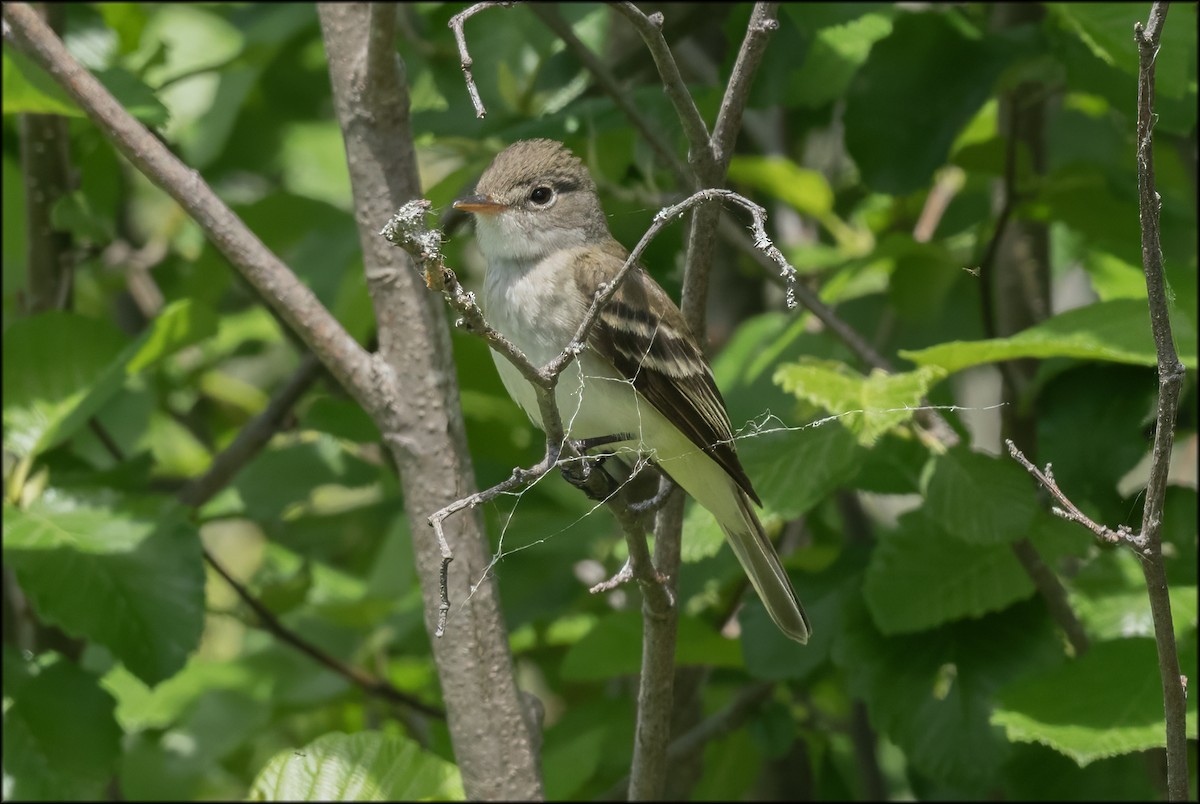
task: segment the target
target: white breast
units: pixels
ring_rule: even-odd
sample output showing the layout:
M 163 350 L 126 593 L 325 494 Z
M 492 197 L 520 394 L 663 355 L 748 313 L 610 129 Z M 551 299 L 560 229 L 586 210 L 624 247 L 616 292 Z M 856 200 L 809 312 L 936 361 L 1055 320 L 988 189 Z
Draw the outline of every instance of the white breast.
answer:
M 560 355 L 574 335 L 586 311 L 587 302 L 577 292 L 569 265 L 576 257 L 574 249 L 559 251 L 523 272 L 516 266 L 500 261 L 490 262 L 484 288 L 484 310 L 488 322 L 523 351 L 535 365 L 542 366 Z M 619 432 L 642 433 L 647 404 L 615 369 L 586 348 L 561 376 L 557 388 L 558 405 L 569 437 L 578 439 L 610 435 Z M 540 428 L 541 418 L 533 388 L 502 355 L 492 353 L 505 388 Z

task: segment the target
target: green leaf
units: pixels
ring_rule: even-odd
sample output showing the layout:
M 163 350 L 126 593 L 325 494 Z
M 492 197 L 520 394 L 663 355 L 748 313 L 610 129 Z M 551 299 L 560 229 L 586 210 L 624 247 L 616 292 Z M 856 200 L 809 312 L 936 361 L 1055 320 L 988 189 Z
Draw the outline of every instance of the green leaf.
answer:
M 1032 584 L 1008 545 L 971 543 L 952 536 L 923 509 L 901 516 L 897 530 L 881 532 L 879 544 L 870 559 L 863 589 L 864 598 L 878 629 L 885 634 L 898 634 L 924 630 L 948 622 L 1001 610 L 1035 593 Z
M 1130 550 L 1106 550 L 1088 564 L 1070 583 L 1070 603 L 1092 637 L 1099 640 L 1109 640 L 1137 636 L 1154 637 L 1154 625 L 1140 559 Z M 1197 628 L 1197 585 L 1175 583 L 1168 587 L 1176 638 L 1182 640 Z
M 1149 9 L 1125 3 L 1049 3 L 1047 9 L 1068 28 L 1074 30 L 1097 58 L 1133 76 L 1138 74 L 1138 48 L 1133 36 L 1133 24 L 1140 21 L 1145 25 Z M 1197 45 L 1195 7 L 1187 4 L 1178 7 L 1185 19 L 1171 19 L 1172 25 L 1164 26 L 1160 49 L 1155 59 L 1156 92 L 1165 97 L 1181 98 L 1188 91 L 1195 92 L 1195 54 Z
M 2 110 L 4 115 L 25 113 L 40 114 L 55 114 L 73 117 L 82 117 L 83 113 L 62 88 L 39 67 L 16 48 L 4 47 L 3 52 L 2 75 L 3 91 L 0 95 L 3 99 Z
M 196 700 L 182 720 L 163 732 L 148 731 L 137 734 L 137 740 L 126 749 L 120 779 L 122 792 L 127 799 L 136 801 L 173 800 L 198 796 L 206 777 L 210 779 L 219 773 L 218 761 L 243 745 L 254 742 L 269 724 L 271 707 L 267 700 L 257 700 L 232 690 L 216 689 L 207 691 Z
M 98 679 L 61 657 L 47 667 L 25 662 L 22 670 L 29 675 L 16 690 L 9 689 L 6 682 L 6 697 L 12 696 L 12 704 L 6 703 L 3 721 L 4 800 L 98 800 L 104 797 L 120 754 L 121 733 L 113 714 L 115 704 L 111 696 L 97 685 Z M 6 679 L 10 668 L 6 646 Z
M 999 729 L 988 725 L 996 690 L 1021 674 L 1035 672 L 1062 659 L 1062 645 L 1040 603 L 1030 603 L 977 620 L 964 621 L 924 633 L 888 638 L 875 630 L 864 607 L 852 599 L 843 621 L 843 631 L 834 648 L 834 661 L 846 673 L 851 694 L 865 699 L 873 727 L 902 750 L 910 767 L 941 784 L 988 790 L 1008 755 L 1010 747 Z
M 1154 366 L 1157 358 L 1149 321 L 1149 313 L 1144 302 L 1133 299 L 1116 299 L 1069 310 L 1010 337 L 969 342 L 957 341 L 945 343 L 919 350 L 900 350 L 899 355 L 920 365 L 937 365 L 951 373 L 980 364 L 1027 357 L 1038 358 L 1065 357 Z M 1189 368 L 1197 368 L 1195 323 L 1186 319 L 1175 310 L 1172 316 L 1173 333 L 1181 361 Z
M 855 77 L 846 96 L 845 139 L 847 149 L 859 167 L 864 183 L 877 191 L 898 194 L 912 192 L 927 183 L 935 170 L 946 162 L 953 141 L 991 93 L 993 85 L 1013 53 L 1013 46 L 1002 47 L 997 40 L 963 32 L 964 25 L 951 22 L 952 12 L 899 14 L 890 34 L 872 47 L 869 57 Z
M 326 396 L 316 397 L 300 417 L 300 426 L 306 429 L 318 430 L 343 439 L 360 443 L 376 443 L 381 439 L 379 428 L 359 404 L 350 400 Z
M 756 597 L 747 600 L 739 615 L 746 670 L 753 677 L 765 680 L 801 680 L 809 676 L 829 659 L 835 636 L 840 632 L 841 612 L 845 602 L 844 587 L 822 584 L 816 588 L 821 594 L 814 592 L 814 585 L 821 582 L 817 579 L 808 584 L 803 576 L 800 583 L 793 582 L 811 622 L 815 624 L 809 641 L 805 646 L 784 637 L 767 613 L 765 608 Z
M 21 456 L 39 454 L 68 438 L 120 390 L 127 376 L 143 371 L 178 350 L 216 332 L 216 317 L 211 309 L 186 299 L 168 305 L 137 340 L 122 349 L 124 338 L 112 325 L 75 314 L 53 311 L 16 321 L 4 332 L 4 446 Z
M 253 783 L 247 799 L 254 801 L 393 801 L 416 800 L 464 800 L 465 796 L 457 767 L 421 749 L 417 743 L 407 738 L 375 732 L 363 732 L 350 735 L 339 733 L 327 734 L 297 750 L 286 750 L 277 754 L 267 763 Z
M 991 715 L 991 722 L 1004 728 L 1009 741 L 1042 743 L 1074 759 L 1081 767 L 1100 758 L 1165 746 L 1165 720 L 1156 646 L 1153 639 L 1127 639 L 1094 643 L 1084 656 L 1050 671 L 1023 677 L 1000 691 L 998 707 Z M 1179 661 L 1183 672 L 1194 678 L 1196 653 L 1194 640 L 1185 644 Z M 1188 737 L 1197 739 L 1196 696 L 1189 696 L 1187 719 Z
M 39 615 L 71 634 L 103 644 L 136 675 L 151 686 L 171 676 L 182 667 L 189 653 L 197 647 L 204 620 L 204 572 L 198 534 L 180 509 L 120 510 L 49 494 L 25 511 L 5 505 L 3 516 L 3 553 L 6 564 L 12 567 Z
M 1037 397 L 1037 456 L 1028 456 L 1039 463 L 1052 462 L 1055 480 L 1076 505 L 1098 521 L 1106 521 L 1114 527 L 1125 522 L 1132 509 L 1117 494 L 1118 484 L 1141 460 L 1150 447 L 1144 428 L 1155 409 L 1158 384 L 1156 374 L 1152 369 L 1107 363 L 1090 363 L 1074 367 L 1055 376 L 1044 385 Z M 1096 433 L 1104 433 L 1104 439 L 1095 438 Z
M 819 171 L 802 168 L 783 156 L 759 156 L 741 155 L 734 157 L 730 164 L 729 177 L 732 181 L 745 184 L 762 191 L 786 203 L 802 214 L 818 218 L 827 215 L 833 208 L 833 192 L 824 176 Z
M 1009 543 L 1028 536 L 1031 522 L 1038 509 L 1032 479 L 1015 461 L 974 452 L 966 448 L 957 448 L 934 458 L 925 488 L 927 515 L 938 522 L 949 535 L 973 544 L 987 545 Z
M 796 428 L 773 429 L 769 426 L 759 433 L 740 437 L 738 441 L 738 454 L 767 510 L 788 519 L 798 517 L 813 507 L 830 493 L 851 480 L 857 470 L 860 453 L 852 434 L 836 422 L 825 422 Z
M 88 398 L 92 387 L 119 354 L 125 341 L 120 332 L 110 324 L 70 313 L 53 311 L 15 321 L 3 333 L 3 404 L 4 448 L 20 456 L 39 453 L 67 435 L 64 424 L 73 411 L 81 409 L 90 415 L 100 408 L 104 398 Z
M 270 698 L 275 679 L 258 674 L 250 663 L 243 661 L 214 661 L 193 655 L 181 670 L 152 689 L 121 665 L 116 665 L 102 678 L 102 684 L 117 700 L 116 717 L 125 732 L 133 732 L 165 729 L 183 716 L 202 695 L 215 690 L 230 690 L 263 700 Z
M 931 387 L 946 374 L 939 367 L 923 367 L 913 372 L 891 374 L 874 368 L 865 378 L 846 364 L 836 361 L 805 359 L 797 363 L 780 366 L 774 375 L 775 382 L 799 398 L 813 403 L 838 416 L 841 424 L 856 435 L 860 445 L 870 446 L 885 433 L 908 422 Z
M 95 77 L 102 83 L 126 111 L 145 125 L 152 128 L 164 125 L 170 117 L 169 113 L 154 91 L 136 76 L 124 69 L 118 67 L 96 72 Z
M 818 30 L 802 65 L 790 78 L 791 89 L 789 100 L 797 105 L 818 108 L 839 99 L 867 57 L 874 44 L 892 32 L 892 11 L 886 8 L 866 14 L 840 24 L 823 27 Z M 793 14 L 802 28 L 811 27 L 812 21 L 806 18 L 806 11 L 799 10 Z

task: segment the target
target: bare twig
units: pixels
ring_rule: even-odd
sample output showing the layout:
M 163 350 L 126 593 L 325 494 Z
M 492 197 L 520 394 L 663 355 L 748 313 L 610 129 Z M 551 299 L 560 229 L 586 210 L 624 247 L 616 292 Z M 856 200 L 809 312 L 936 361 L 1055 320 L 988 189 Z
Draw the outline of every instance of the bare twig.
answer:
M 1185 371 L 1174 346 L 1163 267 L 1159 227 L 1161 200 L 1156 191 L 1153 152 L 1155 65 L 1168 6 L 1167 2 L 1154 2 L 1147 24 L 1135 23 L 1134 36 L 1139 52 L 1137 135 L 1137 167 L 1143 267 L 1146 280 L 1152 329 L 1156 343 L 1159 380 L 1159 395 L 1151 469 L 1144 504 L 1141 535 L 1148 541 L 1147 558 L 1142 563 L 1154 624 L 1164 702 L 1166 726 L 1168 797 L 1181 802 L 1190 798 L 1185 719 L 1185 679 L 1180 674 L 1166 575 L 1162 559 L 1161 528 L 1176 414 Z
M 769 36 L 779 27 L 777 16 L 778 3 L 760 2 L 755 4 L 747 29 L 729 80 L 712 134 L 710 147 L 715 161 L 724 171 L 731 161 L 736 137 L 742 125 L 742 120 L 754 78 L 762 59 Z
M 465 21 L 480 11 L 495 7 L 507 8 L 513 6 L 515 2 L 498 2 L 490 0 L 484 2 L 479 2 L 452 16 L 448 23 L 454 34 L 460 56 L 460 64 L 464 78 L 477 118 L 481 119 L 485 117 L 487 113 L 474 79 L 472 70 L 473 62 L 468 50 L 464 30 Z
M 1061 507 L 1056 506 L 1052 508 L 1053 513 L 1062 518 L 1083 525 L 1103 540 L 1111 544 L 1126 543 L 1140 551 L 1146 547 L 1146 540 L 1140 535 L 1135 535 L 1128 526 L 1122 525 L 1115 531 L 1088 518 L 1059 488 L 1053 476 L 1051 464 L 1047 464 L 1044 470 L 1039 470 L 1021 451 L 1011 439 L 1006 439 L 1005 443 L 1011 456 L 1025 467 L 1059 503 Z
M 657 127 L 644 117 L 633 103 L 627 90 L 623 90 L 612 73 L 600 60 L 574 33 L 571 27 L 554 6 L 534 3 L 528 8 L 566 44 L 594 77 L 600 87 L 625 115 L 645 140 L 673 172 L 680 187 L 694 190 L 699 188 L 696 177 L 680 159 Z
M 613 8 L 631 22 L 643 39 L 654 60 L 667 95 L 675 109 L 689 144 L 688 160 L 702 183 L 715 161 L 710 141 L 708 128 L 683 80 L 674 57 L 662 33 L 664 19 L 661 13 L 646 15 L 631 2 L 612 3 Z
M 321 363 L 311 354 L 306 354 L 293 374 L 273 396 L 267 406 L 244 426 L 232 442 L 216 456 L 204 474 L 188 482 L 178 493 L 179 500 L 190 507 L 198 508 L 206 503 L 231 481 L 234 476 L 265 446 L 279 429 L 295 404 L 321 373 Z
M 206 548 L 203 557 L 215 571 L 226 581 L 239 597 L 256 615 L 260 625 L 282 642 L 288 644 L 334 672 L 346 678 L 370 694 L 401 704 L 427 715 L 441 719 L 445 718 L 445 712 L 397 689 L 385 680 L 373 677 L 356 667 L 349 665 L 301 638 L 293 631 L 282 624 L 275 615 L 242 584 L 233 577 Z

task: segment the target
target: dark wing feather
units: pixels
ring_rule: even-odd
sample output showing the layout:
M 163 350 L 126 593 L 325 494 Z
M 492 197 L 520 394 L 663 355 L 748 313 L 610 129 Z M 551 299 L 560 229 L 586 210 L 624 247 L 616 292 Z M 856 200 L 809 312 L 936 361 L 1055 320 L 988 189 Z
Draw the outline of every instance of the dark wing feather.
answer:
M 706 359 L 690 335 L 680 312 L 663 289 L 639 266 L 633 267 L 608 305 L 602 310 L 589 339 L 589 346 L 610 363 L 657 409 L 693 443 L 715 460 L 756 503 L 761 503 L 736 454 L 729 418 Z M 612 254 L 577 272 L 581 287 L 590 299 L 600 281 L 606 281 L 623 264 L 625 257 Z

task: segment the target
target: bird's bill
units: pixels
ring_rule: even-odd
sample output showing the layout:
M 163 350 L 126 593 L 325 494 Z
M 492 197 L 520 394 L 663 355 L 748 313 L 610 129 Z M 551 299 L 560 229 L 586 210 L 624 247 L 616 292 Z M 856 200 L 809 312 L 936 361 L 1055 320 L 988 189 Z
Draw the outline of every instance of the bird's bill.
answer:
M 462 210 L 470 213 L 495 214 L 500 212 L 506 208 L 505 205 L 495 201 L 487 195 L 472 195 L 457 200 L 452 204 L 455 209 Z

